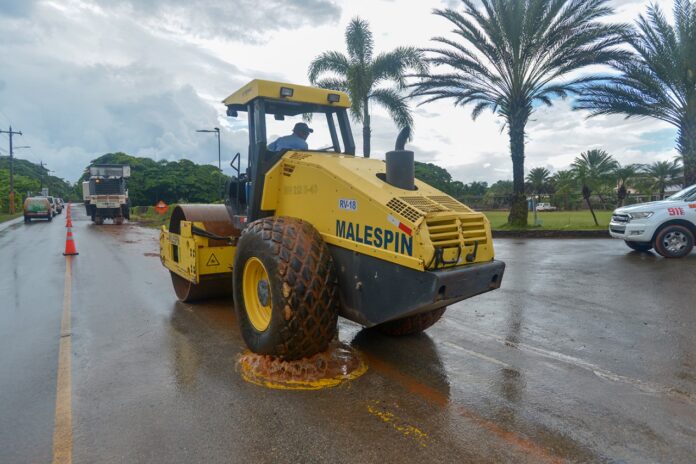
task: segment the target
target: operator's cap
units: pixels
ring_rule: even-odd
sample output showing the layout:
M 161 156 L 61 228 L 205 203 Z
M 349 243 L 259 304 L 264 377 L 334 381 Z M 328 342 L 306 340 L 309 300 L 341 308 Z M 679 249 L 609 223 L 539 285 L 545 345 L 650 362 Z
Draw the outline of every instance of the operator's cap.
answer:
M 293 129 L 293 132 L 304 132 L 313 133 L 313 129 L 309 128 L 307 124 L 303 122 L 298 122 L 300 123 L 296 123 Z

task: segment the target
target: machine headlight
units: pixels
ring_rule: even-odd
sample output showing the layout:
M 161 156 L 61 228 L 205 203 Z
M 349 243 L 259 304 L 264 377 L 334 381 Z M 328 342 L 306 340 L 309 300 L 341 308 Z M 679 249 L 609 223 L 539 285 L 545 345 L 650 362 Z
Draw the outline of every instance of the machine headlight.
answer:
M 630 217 L 633 219 L 646 219 L 651 217 L 654 213 L 655 212 L 637 212 L 633 213 L 629 213 Z

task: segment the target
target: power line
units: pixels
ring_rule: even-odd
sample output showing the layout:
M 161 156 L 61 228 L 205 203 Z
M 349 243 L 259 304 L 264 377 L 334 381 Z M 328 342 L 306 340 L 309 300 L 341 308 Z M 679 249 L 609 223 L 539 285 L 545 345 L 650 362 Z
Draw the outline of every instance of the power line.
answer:
M 4 112 L 0 111 L 0 115 L 2 115 L 6 120 L 9 126 L 10 125 L 12 124 L 12 121 L 10 119 Z

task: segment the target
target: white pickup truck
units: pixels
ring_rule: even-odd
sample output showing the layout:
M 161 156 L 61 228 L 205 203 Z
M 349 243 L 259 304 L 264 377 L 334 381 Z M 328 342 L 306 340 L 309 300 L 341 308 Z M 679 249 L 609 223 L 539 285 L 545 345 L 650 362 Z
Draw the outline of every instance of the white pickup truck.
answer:
M 660 201 L 652 202 L 623 207 L 614 211 L 609 227 L 610 236 L 623 239 L 628 246 L 634 250 L 641 251 L 648 251 L 653 248 L 662 256 L 668 258 L 679 258 L 687 255 L 693 250 L 696 234 L 696 184 Z
M 554 206 L 553 206 L 549 203 L 538 203 L 536 206 L 536 211 L 555 211 L 558 209 Z

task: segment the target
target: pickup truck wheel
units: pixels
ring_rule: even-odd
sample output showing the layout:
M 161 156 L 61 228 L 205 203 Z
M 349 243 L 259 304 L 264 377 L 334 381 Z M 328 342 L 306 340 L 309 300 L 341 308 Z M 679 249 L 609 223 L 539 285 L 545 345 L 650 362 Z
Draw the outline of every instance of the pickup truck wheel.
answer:
M 31 222 L 31 218 L 27 216 L 24 216 L 24 222 L 27 223 Z
M 337 319 L 339 302 L 336 271 L 328 247 L 314 227 L 307 222 L 296 219 L 283 217 L 270 217 L 257 220 L 248 225 L 239 240 L 233 268 L 233 286 L 235 307 L 243 337 L 248 347 L 255 353 L 276 356 L 287 361 L 311 356 L 325 350 L 336 334 Z
M 630 248 L 636 251 L 642 252 L 646 252 L 652 249 L 653 247 L 652 243 L 648 242 L 625 241 L 626 245 Z
M 655 239 L 654 248 L 660 255 L 666 258 L 680 258 L 689 254 L 693 248 L 694 244 L 694 234 L 687 228 L 680 225 L 669 225 L 659 231 Z
M 446 306 L 428 312 L 422 313 L 388 322 L 377 325 L 376 329 L 388 335 L 397 336 L 409 335 L 419 333 L 430 327 L 440 319 L 446 310 Z

